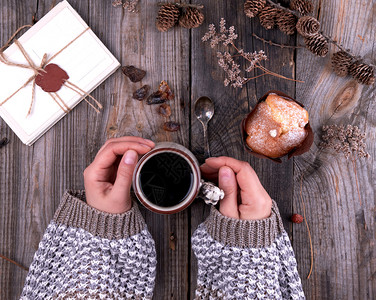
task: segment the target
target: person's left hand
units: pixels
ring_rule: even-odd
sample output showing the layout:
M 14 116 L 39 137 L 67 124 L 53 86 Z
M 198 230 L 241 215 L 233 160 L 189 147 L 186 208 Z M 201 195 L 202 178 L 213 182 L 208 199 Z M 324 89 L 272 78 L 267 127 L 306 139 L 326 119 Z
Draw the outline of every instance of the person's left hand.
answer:
M 130 190 L 132 182 L 133 171 L 138 161 L 138 156 L 146 153 L 152 149 L 155 145 L 152 141 L 138 137 L 126 136 L 127 137 L 116 138 L 108 140 L 101 148 L 98 152 L 93 162 L 84 170 L 84 180 L 86 195 L 86 200 L 89 205 L 99 210 L 110 213 L 122 213 L 127 211 L 132 207 L 132 203 L 130 195 Z

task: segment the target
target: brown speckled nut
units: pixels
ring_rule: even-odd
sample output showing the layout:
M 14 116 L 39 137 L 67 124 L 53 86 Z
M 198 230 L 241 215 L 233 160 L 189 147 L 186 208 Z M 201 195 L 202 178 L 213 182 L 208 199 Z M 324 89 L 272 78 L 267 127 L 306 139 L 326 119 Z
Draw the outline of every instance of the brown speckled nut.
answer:
M 247 0 L 244 5 L 244 11 L 247 17 L 252 18 L 256 16 L 265 6 L 266 4 L 266 0 Z
M 332 68 L 336 75 L 342 77 L 346 76 L 349 72 L 349 68 L 353 61 L 353 57 L 349 54 L 343 51 L 340 51 L 333 54 L 331 59 L 332 67 Z
M 156 21 L 156 26 L 159 31 L 164 32 L 171 28 L 178 22 L 178 17 L 179 19 L 180 12 L 179 8 L 175 5 L 170 3 L 168 4 L 162 5 L 159 10 L 158 15 Z
M 294 223 L 299 224 L 303 222 L 304 218 L 299 214 L 293 214 L 291 217 L 291 221 Z
M 329 45 L 327 40 L 323 35 L 319 34 L 315 34 L 315 35 L 308 37 L 304 37 L 304 42 L 306 46 L 306 48 L 316 55 L 322 57 L 326 56 L 329 50 Z
M 350 66 L 349 71 L 350 75 L 360 83 L 363 84 L 367 85 L 371 85 L 375 83 L 375 79 L 374 68 L 371 66 L 358 61 L 356 62 L 355 62 Z

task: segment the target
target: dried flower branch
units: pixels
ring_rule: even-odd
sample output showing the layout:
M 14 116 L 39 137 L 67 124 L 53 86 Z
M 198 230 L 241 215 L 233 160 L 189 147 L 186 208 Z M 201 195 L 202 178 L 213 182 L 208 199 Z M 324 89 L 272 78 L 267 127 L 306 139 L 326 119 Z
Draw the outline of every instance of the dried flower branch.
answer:
M 138 5 L 139 0 L 114 0 L 112 3 L 112 4 L 114 7 L 121 6 L 126 9 L 127 9 L 128 12 L 132 12 L 133 13 L 138 12 L 137 7 L 137 3 Z
M 333 45 L 340 50 L 332 55 L 332 62 L 333 70 L 338 76 L 342 76 L 350 75 L 360 83 L 366 85 L 370 85 L 374 84 L 376 80 L 375 75 L 375 70 L 376 66 L 371 63 L 365 63 L 364 58 L 357 56 L 327 35 L 320 31 L 320 24 L 317 19 L 311 16 L 305 16 L 313 11 L 313 5 L 311 0 L 292 0 L 290 3 L 290 9 L 283 6 L 271 0 L 247 0 L 244 7 L 244 11 L 247 16 L 251 18 L 258 15 L 260 20 L 260 24 L 267 29 L 273 28 L 276 23 L 281 31 L 287 34 L 293 34 L 296 28 L 300 35 L 304 37 L 304 41 L 307 49 L 316 55 L 323 57 L 327 55 L 329 51 L 329 44 Z M 342 64 L 338 57 L 349 57 L 342 66 Z M 297 21 L 294 28 L 294 23 L 297 19 Z
M 221 44 L 225 46 L 230 46 L 231 49 L 235 50 L 235 54 L 232 54 L 228 51 L 217 51 L 218 64 L 226 72 L 226 77 L 224 81 L 225 86 L 231 85 L 233 87 L 241 87 L 249 81 L 258 77 L 266 75 L 271 75 L 288 80 L 297 81 L 293 79 L 285 77 L 279 74 L 273 72 L 261 65 L 262 61 L 268 60 L 263 50 L 252 52 L 254 53 L 246 52 L 242 49 L 237 47 L 234 42 L 239 37 L 235 32 L 235 27 L 231 26 L 227 29 L 225 19 L 222 17 L 219 26 L 219 33 L 214 24 L 210 24 L 208 30 L 202 38 L 202 42 L 210 42 L 211 48 L 215 48 Z M 248 66 L 243 71 L 248 73 L 257 70 L 262 70 L 262 73 L 253 77 L 248 77 L 242 76 L 242 71 L 239 64 L 233 59 L 236 57 L 243 57 L 248 62 Z
M 343 152 L 347 160 L 350 156 L 352 159 L 353 166 L 356 182 L 357 191 L 360 204 L 361 206 L 362 204 L 357 174 L 356 167 L 355 155 L 361 158 L 369 158 L 370 156 L 366 149 L 366 144 L 364 141 L 366 134 L 360 130 L 357 126 L 347 125 L 346 127 L 342 125 L 325 125 L 321 127 L 323 132 L 322 139 L 323 140 L 320 144 L 320 147 L 323 148 L 333 149 L 338 153 Z
M 344 154 L 346 159 L 347 159 L 353 154 L 359 157 L 364 158 L 368 158 L 371 156 L 367 153 L 365 140 L 366 134 L 362 132 L 357 126 L 347 125 L 346 127 L 343 125 L 325 125 L 321 127 L 323 132 L 322 137 L 322 141 L 319 146 L 322 148 L 334 149 L 336 152 Z

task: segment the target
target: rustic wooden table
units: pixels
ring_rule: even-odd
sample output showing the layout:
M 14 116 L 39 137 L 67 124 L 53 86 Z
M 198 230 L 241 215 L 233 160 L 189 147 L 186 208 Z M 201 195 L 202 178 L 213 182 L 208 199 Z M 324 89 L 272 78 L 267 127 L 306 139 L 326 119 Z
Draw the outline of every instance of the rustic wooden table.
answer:
M 290 45 L 302 43 L 301 37 L 283 35 L 278 30 L 264 30 L 257 20 L 246 18 L 243 12 L 243 1 L 204 0 L 206 21 L 199 29 L 175 28 L 166 33 L 157 32 L 155 25 L 157 1 L 140 0 L 139 13 L 129 13 L 120 8 L 113 8 L 110 0 L 69 0 L 72 5 L 123 65 L 133 64 L 148 71 L 142 83 L 151 85 L 154 90 L 163 78 L 171 85 L 176 95 L 172 105 L 174 118 L 182 124 L 178 133 L 166 133 L 162 128 L 163 120 L 155 113 L 156 108 L 131 99 L 131 93 L 142 85 L 132 83 L 118 71 L 92 93 L 104 104 L 104 110 L 98 115 L 83 102 L 51 129 L 31 147 L 23 145 L 2 119 L 0 122 L 0 138 L 8 137 L 11 143 L 0 150 L 0 252 L 28 267 L 41 238 L 57 207 L 64 189 L 83 189 L 83 172 L 107 138 L 128 135 L 137 135 L 157 141 L 176 141 L 188 147 L 199 156 L 203 154 L 203 138 L 201 128 L 193 113 L 193 103 L 199 96 L 207 95 L 215 101 L 216 114 L 209 127 L 212 156 L 226 155 L 250 162 L 267 190 L 278 203 L 295 251 L 307 299 L 376 299 L 375 208 L 375 139 L 376 117 L 375 86 L 361 86 L 349 78 L 338 78 L 331 72 L 329 58 L 317 58 L 305 49 L 283 49 L 266 44 L 251 37 L 253 32 L 267 39 Z M 312 128 L 316 133 L 315 143 L 309 153 L 281 164 L 252 157 L 242 149 L 239 124 L 258 98 L 271 89 L 278 89 L 294 97 L 309 109 Z M 156 243 L 158 258 L 155 299 L 188 299 L 193 297 L 196 280 L 196 263 L 190 247 L 190 236 L 208 213 L 208 208 L 198 199 L 188 210 L 172 216 L 161 216 L 141 209 Z M 238 41 L 248 51 L 264 49 L 269 58 L 265 65 L 270 69 L 283 75 L 305 81 L 299 83 L 266 76 L 250 82 L 242 90 L 223 86 L 224 75 L 216 62 L 215 51 L 200 41 L 209 23 L 218 23 L 221 17 L 236 27 L 239 35 Z M 320 21 L 324 32 L 331 35 L 355 53 L 375 59 L 376 7 L 374 0 L 333 0 L 324 2 L 316 0 L 314 14 Z M 359 200 L 352 161 L 330 151 L 319 151 L 319 128 L 327 122 L 337 124 L 355 124 L 366 132 L 370 160 L 357 160 L 357 173 L 361 198 Z M 0 41 L 2 45 L 20 25 L 31 23 L 34 14 L 38 20 L 59 1 L 45 0 L 0 0 L 0 19 L 1 24 Z M 27 272 L 0 259 L 0 300 L 19 298 Z M 311 230 L 314 252 L 314 266 L 311 278 L 306 280 L 310 264 L 310 249 L 305 224 L 293 225 L 287 221 L 292 212 L 302 213 L 300 194 L 300 179 L 303 173 L 302 193 Z M 171 250 L 170 236 L 175 235 L 175 250 Z

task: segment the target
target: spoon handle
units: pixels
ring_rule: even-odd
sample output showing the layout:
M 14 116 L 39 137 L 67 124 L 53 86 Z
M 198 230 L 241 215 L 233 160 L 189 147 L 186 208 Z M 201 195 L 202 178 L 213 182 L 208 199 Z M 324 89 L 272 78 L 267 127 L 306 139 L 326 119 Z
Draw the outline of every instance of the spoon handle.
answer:
M 208 132 L 207 127 L 208 127 L 206 123 L 203 124 L 204 130 L 204 154 L 205 158 L 209 158 L 211 156 L 210 152 L 208 136 Z

